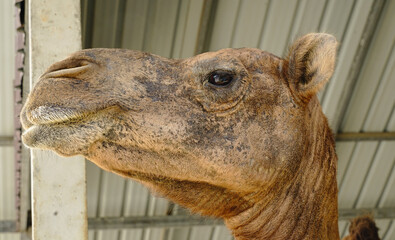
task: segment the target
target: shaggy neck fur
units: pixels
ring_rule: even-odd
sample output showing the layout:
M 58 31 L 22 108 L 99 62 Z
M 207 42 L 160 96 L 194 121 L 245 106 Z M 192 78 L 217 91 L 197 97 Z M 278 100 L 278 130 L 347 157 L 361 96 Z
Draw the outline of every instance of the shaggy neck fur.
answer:
M 311 111 L 312 113 L 307 139 L 304 158 L 295 177 L 279 190 L 278 183 L 268 192 L 263 193 L 263 198 L 252 207 L 238 215 L 224 220 L 226 224 L 233 232 L 237 240 L 264 239 L 339 239 L 337 217 L 337 187 L 336 180 L 337 158 L 335 152 L 334 141 L 332 133 L 327 125 L 327 121 L 321 111 Z M 316 108 L 320 108 L 319 104 L 309 104 Z

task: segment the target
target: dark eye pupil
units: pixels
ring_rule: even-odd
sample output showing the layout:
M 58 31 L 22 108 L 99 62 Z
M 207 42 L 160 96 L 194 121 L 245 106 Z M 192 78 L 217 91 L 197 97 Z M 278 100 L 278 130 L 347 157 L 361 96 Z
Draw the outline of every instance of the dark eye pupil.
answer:
M 233 74 L 226 72 L 213 72 L 209 77 L 208 82 L 214 85 L 219 86 L 224 86 L 229 84 L 233 79 Z

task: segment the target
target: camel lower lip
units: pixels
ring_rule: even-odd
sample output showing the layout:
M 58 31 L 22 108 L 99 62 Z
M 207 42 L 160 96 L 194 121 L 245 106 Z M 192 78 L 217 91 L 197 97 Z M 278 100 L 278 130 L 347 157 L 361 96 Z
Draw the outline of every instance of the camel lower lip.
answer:
M 65 121 L 49 122 L 44 123 L 46 124 L 34 124 L 28 127 L 22 134 L 22 141 L 27 147 L 32 148 L 37 148 L 42 147 L 42 143 L 48 141 L 48 136 L 50 136 L 54 137 L 52 141 L 58 141 L 55 139 L 61 139 L 66 136 L 64 136 L 60 135 L 59 129 L 62 129 L 65 124 L 63 123 L 71 123 L 73 119 L 69 119 Z M 76 118 L 74 121 L 77 122 Z M 47 133 L 51 132 L 51 134 Z M 44 132 L 45 134 L 42 133 Z
M 77 143 L 69 140 L 73 138 L 69 136 L 76 133 L 70 130 L 66 127 L 57 125 L 52 125 L 47 124 L 43 125 L 34 125 L 23 132 L 22 137 L 22 141 L 25 146 L 33 149 L 52 150 L 60 155 L 65 156 L 71 156 L 79 154 L 82 154 L 82 147 L 78 147 L 79 152 L 73 148 L 76 146 L 82 146 Z M 71 151 L 65 151 L 63 150 L 65 146 L 69 146 L 65 148 Z
M 38 125 L 33 125 L 27 129 L 22 133 L 22 141 L 27 147 L 32 148 L 49 148 L 49 145 L 57 145 L 68 137 L 69 133 L 67 130 L 69 128 L 62 124 L 36 124 Z
M 35 147 L 37 140 L 35 136 L 36 135 L 37 135 L 39 130 L 39 126 L 35 125 L 33 125 L 23 132 L 22 137 L 22 141 L 26 146 L 31 148 Z
M 56 137 L 53 139 L 59 139 L 64 138 L 57 132 L 61 129 L 71 124 L 78 124 L 83 119 L 79 116 L 75 117 L 65 118 L 49 118 L 52 120 L 46 120 L 46 118 L 40 120 L 42 121 L 34 121 L 40 123 L 33 123 L 23 132 L 22 136 L 22 140 L 24 144 L 28 147 L 32 148 L 36 148 L 40 146 L 42 142 L 48 141 L 41 135 L 48 136 L 48 131 L 49 132 L 53 132 L 49 135 Z M 43 131 L 47 133 L 47 134 L 42 134 Z

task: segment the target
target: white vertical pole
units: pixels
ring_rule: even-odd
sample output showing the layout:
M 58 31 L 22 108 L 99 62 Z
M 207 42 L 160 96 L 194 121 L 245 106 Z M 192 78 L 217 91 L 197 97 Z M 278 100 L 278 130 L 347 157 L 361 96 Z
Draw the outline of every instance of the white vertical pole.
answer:
M 50 151 L 32 150 L 32 215 L 33 225 L 32 234 L 34 240 L 83 240 L 87 239 L 86 192 L 85 163 L 83 157 L 63 158 Z M 73 52 L 81 49 L 80 0 L 29 0 L 29 46 L 30 82 L 33 87 L 40 75 L 53 63 L 63 59 Z

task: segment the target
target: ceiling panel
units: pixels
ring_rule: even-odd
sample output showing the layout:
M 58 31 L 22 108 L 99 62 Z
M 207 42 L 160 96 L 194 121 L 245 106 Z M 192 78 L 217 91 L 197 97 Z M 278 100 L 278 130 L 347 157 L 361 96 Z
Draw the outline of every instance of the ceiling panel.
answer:
M 268 9 L 266 15 L 266 19 L 263 26 L 262 30 L 261 41 L 257 47 L 261 49 L 269 51 L 278 56 L 283 56 L 286 52 L 288 44 L 288 40 L 292 26 L 297 9 L 297 1 L 281 0 L 276 1 L 270 1 Z
M 219 0 L 218 3 L 217 9 L 216 9 L 214 22 L 212 22 L 213 28 L 212 34 L 210 37 L 210 41 L 209 50 L 214 51 L 231 46 L 233 34 L 238 14 L 239 14 L 241 1 L 239 0 Z
M 269 9 L 269 0 L 252 0 L 250 1 L 240 1 L 238 11 L 237 13 L 234 28 L 232 31 L 231 41 L 229 47 L 235 48 L 244 47 L 257 47 L 260 41 L 268 9 Z
M 390 1 L 390 3 L 385 7 L 382 20 L 379 25 L 376 31 L 367 55 L 361 70 L 360 75 L 354 89 L 350 102 L 347 107 L 347 110 L 341 125 L 341 131 L 350 131 L 357 132 L 362 130 L 367 131 L 381 131 L 389 116 L 392 110 L 395 97 L 392 90 L 384 87 L 394 87 L 395 77 L 394 70 L 395 62 L 395 51 L 394 47 L 395 29 L 392 24 L 395 20 L 394 12 L 395 10 L 395 1 Z M 368 124 L 366 129 L 362 129 L 364 124 Z M 364 123 L 367 117 L 370 121 L 368 123 Z M 380 125 L 377 121 L 384 120 Z M 368 115 L 369 109 L 371 109 L 371 114 Z M 371 117 L 377 117 L 375 119 L 370 120 Z M 374 114 L 379 113 L 379 115 Z
M 350 20 L 347 26 L 346 32 L 339 51 L 337 63 L 334 75 L 326 87 L 325 95 L 322 99 L 322 105 L 324 113 L 328 116 L 328 119 L 331 126 L 336 129 L 339 121 L 337 118 L 342 116 L 340 111 L 345 103 L 343 100 L 348 92 L 343 90 L 346 90 L 350 83 L 348 78 L 350 70 L 354 61 L 354 57 L 357 52 L 360 40 L 363 33 L 364 27 L 368 19 L 368 16 L 372 6 L 373 1 L 366 0 L 368 1 L 358 1 L 350 14 Z

